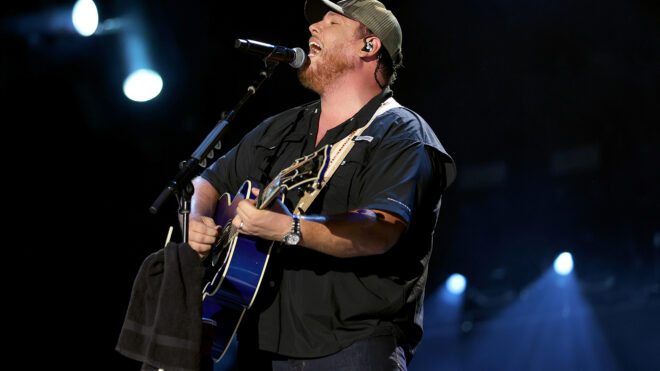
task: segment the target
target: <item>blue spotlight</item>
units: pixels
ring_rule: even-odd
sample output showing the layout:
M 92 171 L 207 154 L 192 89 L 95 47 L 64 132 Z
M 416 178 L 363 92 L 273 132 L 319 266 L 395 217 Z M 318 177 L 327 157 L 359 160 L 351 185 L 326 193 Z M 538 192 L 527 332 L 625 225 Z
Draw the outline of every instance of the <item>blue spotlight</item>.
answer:
M 90 36 L 96 32 L 99 22 L 99 17 L 96 5 L 93 0 L 78 0 L 74 6 L 72 12 L 72 21 L 75 28 L 78 33 L 83 36 Z
M 124 94 L 130 99 L 137 102 L 144 102 L 152 99 L 159 95 L 163 86 L 163 81 L 160 75 L 155 71 L 148 69 L 140 69 L 131 73 L 125 80 L 123 86 Z
M 466 280 L 464 276 L 458 273 L 454 273 L 447 279 L 446 284 L 446 289 L 451 293 L 455 295 L 459 295 L 463 293 L 466 287 Z
M 562 252 L 564 253 L 559 254 L 557 258 L 555 259 L 553 267 L 555 272 L 560 275 L 567 275 L 571 273 L 573 269 L 573 259 L 571 253 L 567 252 Z

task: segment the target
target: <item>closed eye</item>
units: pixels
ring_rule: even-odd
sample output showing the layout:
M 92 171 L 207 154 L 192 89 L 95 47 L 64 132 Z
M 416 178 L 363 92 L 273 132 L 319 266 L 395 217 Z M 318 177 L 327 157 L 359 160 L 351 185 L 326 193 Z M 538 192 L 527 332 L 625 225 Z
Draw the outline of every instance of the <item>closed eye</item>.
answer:
M 325 17 L 330 21 L 330 24 L 340 24 L 341 19 L 339 14 L 332 12 L 328 12 Z

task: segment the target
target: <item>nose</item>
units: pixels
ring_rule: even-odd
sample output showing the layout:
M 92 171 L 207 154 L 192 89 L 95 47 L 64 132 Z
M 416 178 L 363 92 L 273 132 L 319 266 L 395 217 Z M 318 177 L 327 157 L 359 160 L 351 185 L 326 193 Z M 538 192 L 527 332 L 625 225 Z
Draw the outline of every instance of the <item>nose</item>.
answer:
M 309 30 L 311 34 L 318 34 L 320 26 L 320 21 L 315 23 L 314 23 L 309 26 Z

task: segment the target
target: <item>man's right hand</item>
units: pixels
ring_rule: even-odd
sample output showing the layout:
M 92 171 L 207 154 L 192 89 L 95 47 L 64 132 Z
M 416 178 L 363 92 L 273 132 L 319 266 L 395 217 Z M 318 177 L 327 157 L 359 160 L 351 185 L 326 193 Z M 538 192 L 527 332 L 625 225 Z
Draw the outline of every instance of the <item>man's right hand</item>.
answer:
M 209 216 L 214 214 L 216 204 L 219 198 L 219 194 L 211 184 L 202 177 L 196 177 L 192 182 L 195 190 L 192 197 L 188 233 L 188 243 L 202 258 L 206 257 L 220 234 L 222 227 L 215 224 L 214 220 Z
M 204 216 L 199 216 L 197 217 L 191 217 L 189 223 L 188 238 L 188 242 L 192 249 L 193 249 L 203 258 L 207 256 L 218 237 L 223 226 L 217 226 L 212 218 Z

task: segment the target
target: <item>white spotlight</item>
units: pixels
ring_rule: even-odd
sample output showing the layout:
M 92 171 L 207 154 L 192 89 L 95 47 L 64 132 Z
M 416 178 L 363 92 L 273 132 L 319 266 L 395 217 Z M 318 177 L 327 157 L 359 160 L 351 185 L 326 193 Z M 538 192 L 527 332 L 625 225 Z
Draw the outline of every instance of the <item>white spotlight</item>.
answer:
M 553 266 L 556 273 L 562 275 L 567 275 L 571 273 L 573 269 L 573 261 L 572 254 L 568 252 L 564 252 L 560 254 L 555 260 Z
M 155 71 L 147 69 L 140 69 L 130 74 L 125 80 L 123 86 L 124 94 L 131 100 L 139 102 L 144 102 L 152 99 L 159 95 L 163 86 L 163 81 L 160 75 Z
M 75 28 L 82 36 L 90 36 L 96 31 L 99 21 L 99 17 L 96 5 L 93 0 L 78 0 L 74 6 L 72 12 L 72 21 Z
M 454 273 L 447 279 L 446 283 L 446 287 L 449 292 L 456 295 L 459 295 L 463 293 L 466 287 L 466 280 L 464 276 L 458 273 Z

